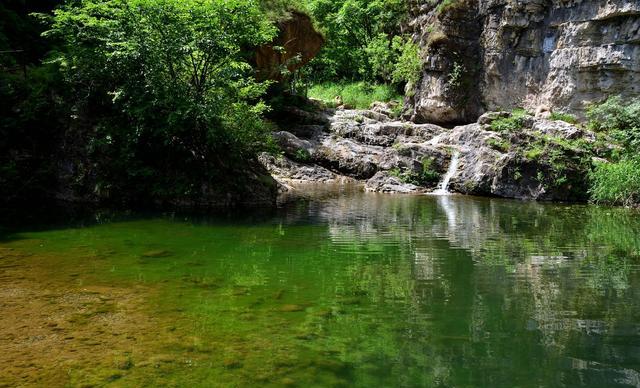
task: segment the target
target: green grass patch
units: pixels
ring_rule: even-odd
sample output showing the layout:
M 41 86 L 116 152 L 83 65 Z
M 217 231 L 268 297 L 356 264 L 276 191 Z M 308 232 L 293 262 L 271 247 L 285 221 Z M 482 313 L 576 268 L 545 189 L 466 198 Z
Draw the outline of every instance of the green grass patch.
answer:
M 540 147 L 534 147 L 527 150 L 524 155 L 525 155 L 526 159 L 533 161 L 540 159 L 544 154 L 545 150 L 544 148 Z
M 493 149 L 504 153 L 508 152 L 511 147 L 511 145 L 509 141 L 501 139 L 490 138 L 486 140 L 486 144 Z
M 639 204 L 640 202 L 640 157 L 636 156 L 635 157 L 624 159 L 616 163 L 599 163 L 591 174 L 592 186 L 590 192 L 592 200 L 598 203 L 629 206 Z
M 616 143 L 623 148 L 623 153 L 617 157 L 625 155 L 623 154 L 635 155 L 640 147 L 640 98 L 625 100 L 618 96 L 610 98 L 603 103 L 591 106 L 586 113 L 589 120 L 589 128 L 607 135 Z
M 578 124 L 578 119 L 573 115 L 565 113 L 557 112 L 552 112 L 550 118 L 551 120 L 558 121 L 563 121 L 570 124 Z
M 436 7 L 436 12 L 438 15 L 442 14 L 447 11 L 451 10 L 460 9 L 466 6 L 465 1 L 461 0 L 444 0 Z
M 524 125 L 525 119 L 529 114 L 526 110 L 519 108 L 513 110 L 510 117 L 502 118 L 497 119 L 492 122 L 490 127 L 492 131 L 499 132 L 514 132 L 522 129 Z
M 376 85 L 363 82 L 356 83 L 327 83 L 317 84 L 310 87 L 308 93 L 309 97 L 325 102 L 329 106 L 336 107 L 336 97 L 340 97 L 342 103 L 350 107 L 360 109 L 367 109 L 373 102 L 378 101 L 384 102 L 395 101 L 402 104 L 402 96 L 398 94 L 392 86 L 388 85 Z

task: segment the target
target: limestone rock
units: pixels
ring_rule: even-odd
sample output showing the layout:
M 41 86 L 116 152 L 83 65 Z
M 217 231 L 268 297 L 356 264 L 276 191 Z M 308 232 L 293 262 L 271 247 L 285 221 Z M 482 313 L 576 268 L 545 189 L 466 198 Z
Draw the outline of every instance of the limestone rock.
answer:
M 588 103 L 599 102 L 611 95 L 621 95 L 626 98 L 640 96 L 640 2 L 633 0 L 486 0 L 458 0 L 451 7 L 438 7 L 440 1 L 411 5 L 412 19 L 410 23 L 415 41 L 422 47 L 423 67 L 421 79 L 411 90 L 413 96 L 407 100 L 414 121 L 444 123 L 474 122 L 485 110 L 507 109 L 520 106 L 537 113 L 538 118 L 548 118 L 551 111 L 558 110 L 572 113 L 582 119 Z
M 387 171 L 380 171 L 373 177 L 367 181 L 365 188 L 367 191 L 386 193 L 396 193 L 407 194 L 424 192 L 427 190 L 425 189 L 410 183 L 403 182 L 400 178 L 392 175 Z
M 435 189 L 450 166 L 455 154 L 458 166 L 452 173 L 449 189 L 460 193 L 525 199 L 578 201 L 587 198 L 586 177 L 594 155 L 580 147 L 596 140 L 594 134 L 580 127 L 560 121 L 554 121 L 527 115 L 520 117 L 517 122 L 520 127 L 497 132 L 492 129 L 491 123 L 498 119 L 512 117 L 511 112 L 490 112 L 483 115 L 477 123 L 447 129 L 434 125 L 391 120 L 386 116 L 380 119 L 370 110 L 339 110 L 328 113 L 329 126 L 327 130 L 309 132 L 313 135 L 303 140 L 290 132 L 281 131 L 274 134 L 286 155 L 279 158 L 266 154 L 259 157 L 262 163 L 282 185 L 292 182 L 337 182 L 347 179 L 363 182 L 366 190 L 387 193 L 424 193 Z M 308 153 L 308 161 L 294 160 L 300 149 Z

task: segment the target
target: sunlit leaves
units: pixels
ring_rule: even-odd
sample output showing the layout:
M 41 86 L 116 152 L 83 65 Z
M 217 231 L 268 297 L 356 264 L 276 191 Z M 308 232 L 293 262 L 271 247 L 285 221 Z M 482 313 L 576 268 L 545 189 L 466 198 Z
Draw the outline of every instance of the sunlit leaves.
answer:
M 265 17 L 257 1 L 251 0 L 80 0 L 56 10 L 51 28 L 47 35 L 54 36 L 65 42 L 64 49 L 57 54 L 58 61 L 71 64 L 66 69 L 67 80 L 77 93 L 79 105 L 100 112 L 101 129 L 95 136 L 112 139 L 107 143 L 98 139 L 95 143 L 109 146 L 95 149 L 105 170 L 109 170 L 107 179 L 111 184 L 114 176 L 140 177 L 135 171 L 157 170 L 158 178 L 164 174 L 163 168 L 187 169 L 196 181 L 214 174 L 222 155 L 245 159 L 252 157 L 269 140 L 261 115 L 266 108 L 260 100 L 268 85 L 255 82 L 253 69 L 249 63 L 255 47 L 270 41 L 277 30 Z M 151 179 L 154 174 L 143 174 Z

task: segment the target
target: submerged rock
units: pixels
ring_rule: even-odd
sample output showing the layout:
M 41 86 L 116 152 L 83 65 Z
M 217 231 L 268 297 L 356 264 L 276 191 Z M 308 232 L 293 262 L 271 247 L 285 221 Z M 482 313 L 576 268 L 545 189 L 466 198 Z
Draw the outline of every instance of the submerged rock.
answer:
M 238 369 L 243 367 L 243 365 L 241 361 L 233 358 L 228 358 L 223 361 L 223 365 L 225 369 Z
M 152 250 L 146 252 L 141 255 L 144 258 L 162 258 L 172 256 L 172 253 L 166 250 Z
M 288 304 L 281 306 L 278 310 L 278 311 L 283 312 L 301 312 L 306 310 L 306 307 L 300 305 L 292 304 Z

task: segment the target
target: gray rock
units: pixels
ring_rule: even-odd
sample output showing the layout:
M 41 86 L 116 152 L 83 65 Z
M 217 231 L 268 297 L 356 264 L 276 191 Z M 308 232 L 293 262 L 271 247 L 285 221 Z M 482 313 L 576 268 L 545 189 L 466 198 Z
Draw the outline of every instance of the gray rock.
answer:
M 300 139 L 296 136 L 289 132 L 283 131 L 273 133 L 273 136 L 276 140 L 279 145 L 286 154 L 295 157 L 302 149 L 310 155 L 314 152 L 314 148 L 311 142 L 307 140 Z
M 411 194 L 414 193 L 422 193 L 426 191 L 425 189 L 410 183 L 403 182 L 400 178 L 393 176 L 387 171 L 379 172 L 366 182 L 365 189 L 372 192 L 391 193 Z
M 593 141 L 593 134 L 578 127 L 564 122 L 526 116 L 521 123 L 523 127 L 514 132 L 491 132 L 489 124 L 496 119 L 511 116 L 509 112 L 488 112 L 477 123 L 446 129 L 436 125 L 386 120 L 376 122 L 366 110 L 340 110 L 329 116 L 330 125 L 327 131 L 315 131 L 309 139 L 301 139 L 289 132 L 277 132 L 275 135 L 287 156 L 280 158 L 262 154 L 260 161 L 283 186 L 291 181 L 306 182 L 337 182 L 346 178 L 362 181 L 369 191 L 392 193 L 422 193 L 434 188 L 437 184 L 434 179 L 442 176 L 449 168 L 453 155 L 457 154 L 459 162 L 450 182 L 450 190 L 467 194 L 546 200 L 581 200 L 586 192 L 585 179 L 590 153 L 570 141 L 580 139 Z M 306 150 L 310 156 L 308 161 L 293 160 L 298 150 Z
M 409 23 L 414 39 L 422 48 L 423 70 L 420 80 L 416 85 L 409 85 L 412 97 L 407 100 L 415 121 L 446 123 L 473 122 L 486 110 L 507 109 L 520 106 L 537 113 L 538 118 L 548 118 L 552 110 L 568 111 L 583 119 L 588 103 L 598 102 L 612 95 L 621 95 L 625 98 L 640 96 L 640 4 L 637 0 L 588 1 L 584 0 L 465 0 L 440 12 L 437 2 L 414 2 L 409 6 L 412 17 Z

